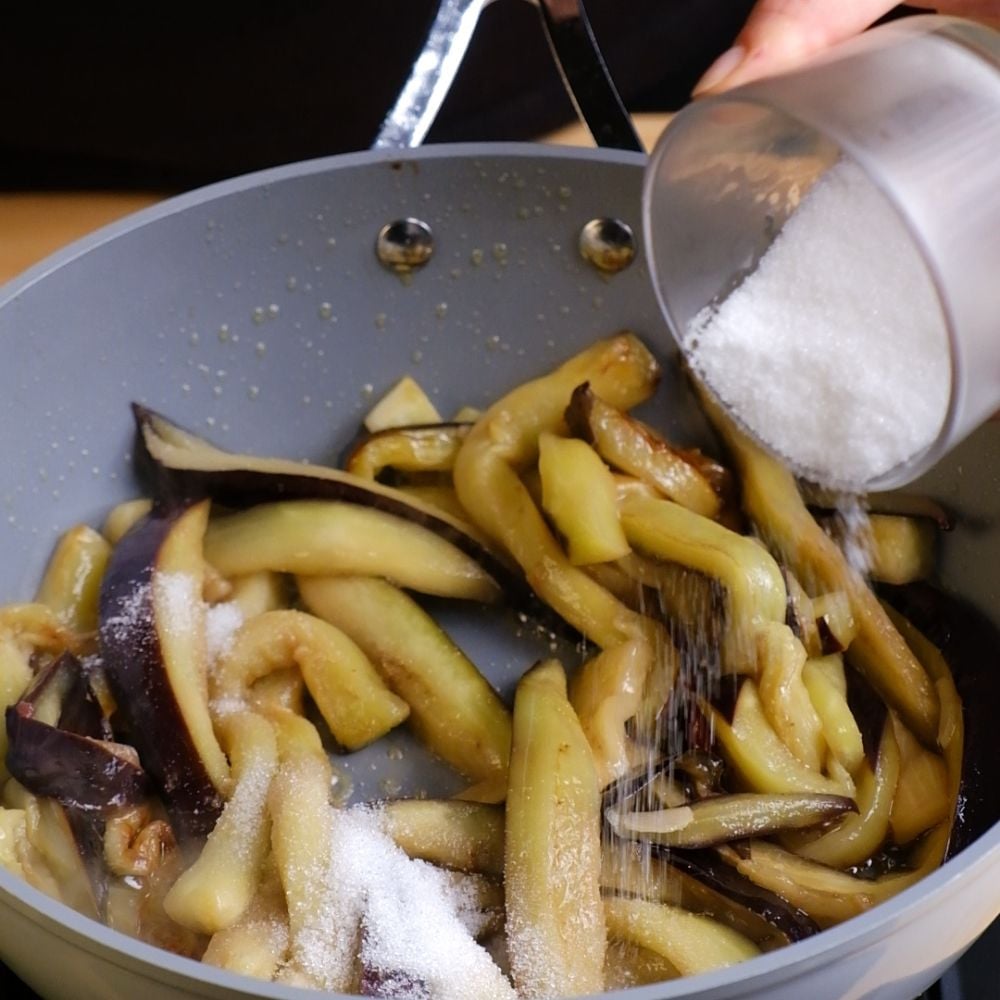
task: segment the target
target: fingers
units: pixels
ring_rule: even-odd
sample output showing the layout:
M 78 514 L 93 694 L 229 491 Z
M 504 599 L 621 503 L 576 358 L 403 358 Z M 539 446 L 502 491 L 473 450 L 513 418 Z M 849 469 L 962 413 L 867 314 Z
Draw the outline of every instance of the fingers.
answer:
M 854 0 L 850 3 L 832 3 L 827 0 L 759 0 L 731 49 L 721 55 L 700 80 L 694 91 L 695 95 L 719 92 L 755 79 L 794 68 L 824 49 L 863 30 L 896 5 L 890 0 Z

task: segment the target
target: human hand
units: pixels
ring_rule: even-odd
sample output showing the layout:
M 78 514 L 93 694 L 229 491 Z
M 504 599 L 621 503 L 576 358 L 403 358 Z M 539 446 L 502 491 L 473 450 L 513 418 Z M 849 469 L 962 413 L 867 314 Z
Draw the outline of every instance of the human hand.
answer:
M 733 46 L 712 64 L 694 89 L 695 96 L 723 91 L 752 80 L 794 68 L 830 46 L 862 31 L 896 6 L 891 0 L 854 0 L 844 3 L 827 0 L 758 0 Z M 911 1 L 915 5 L 1000 26 L 1000 0 L 943 0 L 936 2 Z

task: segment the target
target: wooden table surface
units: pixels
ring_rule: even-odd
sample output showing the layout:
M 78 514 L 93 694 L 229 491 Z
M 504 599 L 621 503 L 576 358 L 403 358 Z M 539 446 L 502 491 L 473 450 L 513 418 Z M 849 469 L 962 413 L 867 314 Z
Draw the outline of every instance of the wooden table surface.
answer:
M 152 204 L 166 196 L 160 193 L 74 191 L 70 192 L 20 191 L 0 193 L 0 285 L 61 247 L 112 221 Z M 635 115 L 637 129 L 646 146 L 650 148 L 668 120 L 666 114 Z M 579 146 L 594 145 L 589 135 L 581 125 L 574 124 L 542 138 L 546 142 Z

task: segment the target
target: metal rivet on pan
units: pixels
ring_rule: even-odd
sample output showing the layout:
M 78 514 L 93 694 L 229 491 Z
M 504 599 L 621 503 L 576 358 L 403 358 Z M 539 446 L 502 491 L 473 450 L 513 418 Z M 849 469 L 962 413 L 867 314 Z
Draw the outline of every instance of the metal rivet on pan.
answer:
M 397 271 L 406 272 L 422 266 L 431 258 L 434 248 L 434 239 L 430 227 L 422 221 L 414 218 L 405 218 L 387 224 L 380 229 L 376 241 L 376 254 L 382 264 Z
M 616 273 L 628 267 L 634 259 L 636 252 L 636 247 L 634 235 L 630 227 L 622 221 L 614 218 L 596 218 L 586 223 L 581 230 L 579 241 L 579 247 L 582 257 L 603 272 Z

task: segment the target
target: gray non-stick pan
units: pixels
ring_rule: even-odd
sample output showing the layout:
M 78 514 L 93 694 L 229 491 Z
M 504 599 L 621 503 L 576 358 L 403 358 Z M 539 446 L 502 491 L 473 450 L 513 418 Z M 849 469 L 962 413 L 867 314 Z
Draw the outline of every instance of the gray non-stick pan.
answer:
M 591 220 L 617 220 L 638 234 L 644 157 L 640 152 L 574 150 L 530 145 L 452 145 L 413 150 L 383 149 L 269 170 L 180 196 L 96 233 L 47 260 L 0 291 L 0 455 L 3 465 L 0 594 L 5 602 L 30 599 L 58 532 L 79 520 L 98 525 L 110 506 L 139 492 L 132 470 L 131 400 L 141 401 L 232 450 L 326 461 L 336 459 L 374 399 L 407 372 L 424 385 L 443 414 L 482 404 L 610 332 L 627 327 L 642 336 L 666 365 L 668 385 L 646 417 L 684 443 L 714 446 L 676 365 L 672 340 L 656 305 L 641 245 L 631 266 L 614 274 L 596 269 L 577 249 L 581 231 Z M 614 995 L 639 1000 L 659 998 L 810 1000 L 910 1000 L 933 982 L 988 926 L 1000 910 L 1000 823 L 988 789 L 999 785 L 997 736 L 1000 604 L 1000 428 L 993 424 L 974 435 L 919 487 L 954 512 L 956 526 L 942 544 L 940 581 L 963 600 L 967 661 L 958 668 L 969 711 L 969 787 L 962 804 L 966 846 L 926 880 L 866 914 L 796 944 L 722 971 Z M 88 920 L 0 869 L 0 958 L 45 998 L 308 998 L 307 991 L 230 974 L 147 946 Z M 505 696 L 524 667 L 548 649 L 548 638 L 515 633 L 505 619 L 441 608 L 442 621 Z M 386 788 L 449 792 L 455 781 L 401 736 L 350 757 L 357 798 L 380 796 Z M 405 280 L 379 261 L 374 248 L 381 227 L 404 218 L 424 222 L 434 246 L 429 260 Z

